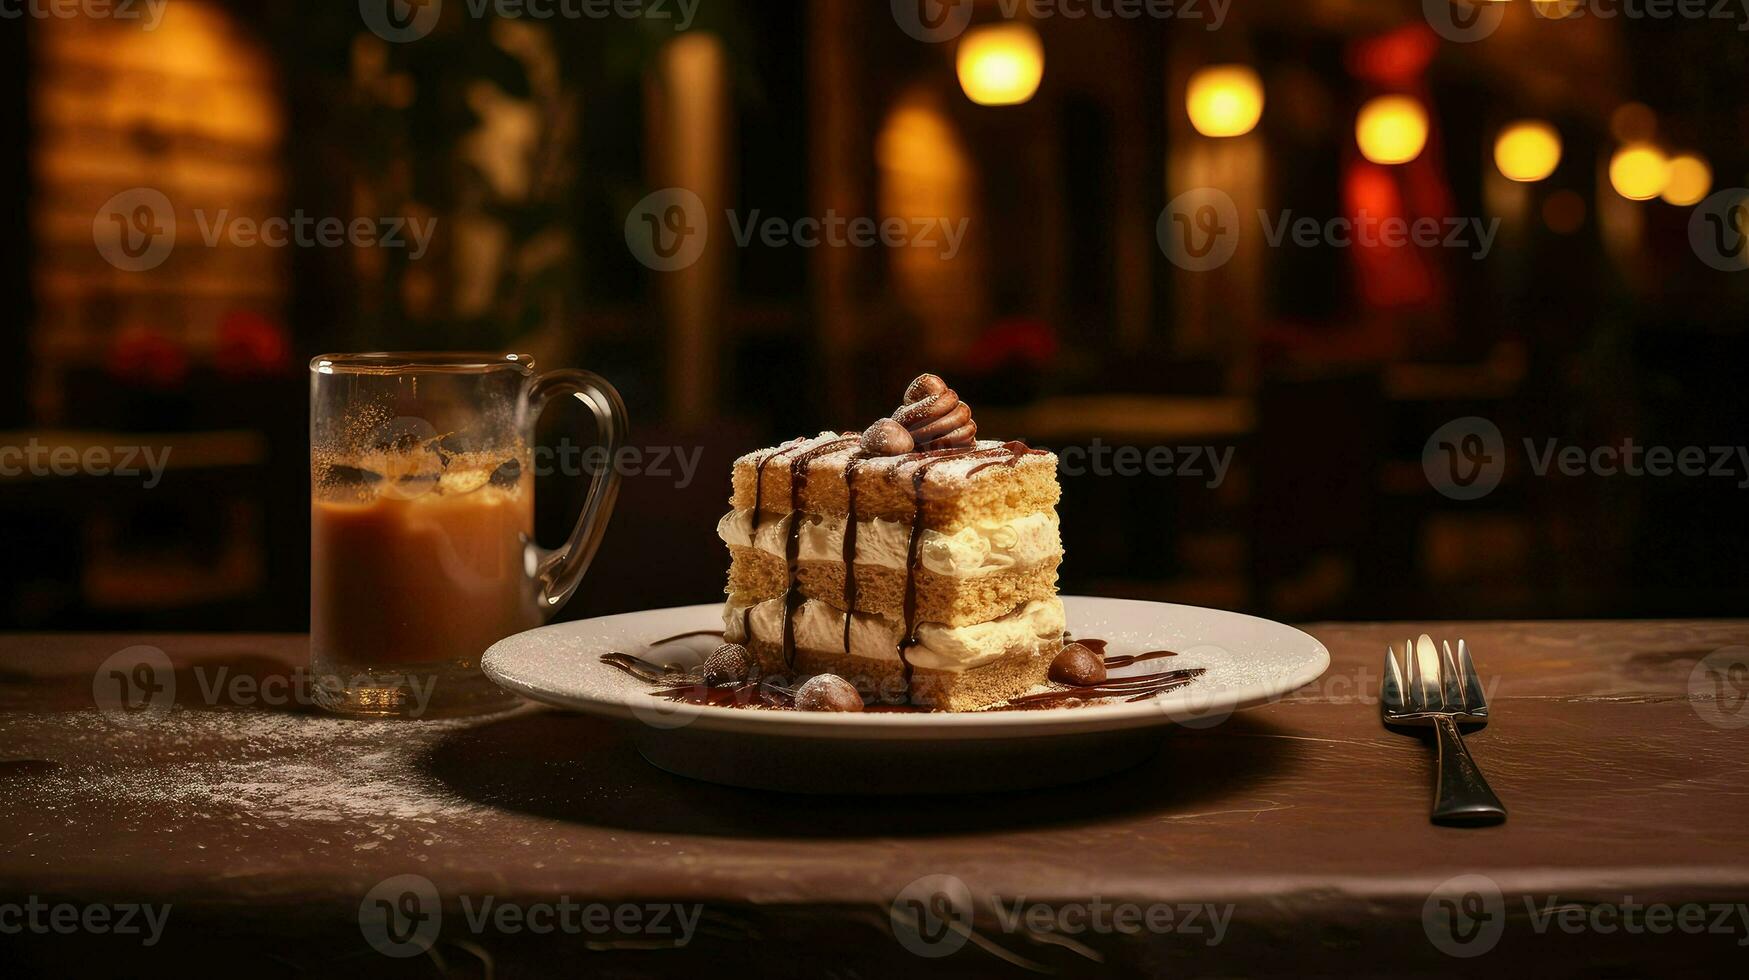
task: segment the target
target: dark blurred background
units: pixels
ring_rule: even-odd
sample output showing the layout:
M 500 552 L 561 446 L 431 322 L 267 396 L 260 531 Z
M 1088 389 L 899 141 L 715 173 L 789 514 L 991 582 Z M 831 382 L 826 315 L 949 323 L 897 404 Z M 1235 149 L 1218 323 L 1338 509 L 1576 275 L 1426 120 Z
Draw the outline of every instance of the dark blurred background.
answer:
M 0 445 L 170 447 L 163 480 L 10 471 L 0 478 L 0 627 L 38 629 L 302 629 L 308 626 L 307 359 L 326 350 L 525 349 L 544 366 L 583 365 L 612 379 L 631 405 L 637 445 L 702 450 L 696 477 L 631 476 L 596 566 L 566 616 L 714 599 L 726 561 L 714 534 L 735 455 L 802 433 L 866 427 L 920 370 L 943 373 L 975 407 L 984 434 L 1065 447 L 1207 447 L 1232 459 L 1224 476 L 1064 474 L 1064 590 L 1218 605 L 1293 619 L 1740 615 L 1749 579 L 1749 468 L 1713 476 L 1537 475 L 1523 440 L 1571 446 L 1737 447 L 1749 440 L 1749 333 L 1739 204 L 1705 220 L 1715 192 L 1749 183 L 1749 18 L 1599 16 L 1620 5 L 1508 0 L 1476 10 L 1396 0 L 1176 4 L 1174 16 L 1065 16 L 1114 5 L 891 4 L 870 0 L 700 0 L 686 24 L 676 0 L 632 16 L 530 16 L 534 8 L 439 0 L 366 2 L 165 0 L 152 27 L 111 13 L 0 18 L 0 240 L 5 243 Z M 737 244 L 722 211 L 748 218 L 823 216 L 966 220 L 962 249 Z M 218 214 L 436 220 L 430 248 L 208 245 L 201 225 Z M 1266 221 L 1352 217 L 1499 221 L 1490 245 L 1267 242 Z M 628 242 L 628 223 L 648 193 L 686 187 L 713 217 L 703 258 L 678 272 L 648 269 Z M 151 270 L 119 268 L 100 248 L 105 204 L 135 187 L 162 191 L 178 215 L 174 250 Z M 1241 232 L 1229 262 L 1196 272 L 1169 245 L 1179 195 L 1210 186 L 1233 202 Z M 1505 458 L 1496 490 L 1468 500 L 1435 477 L 1441 427 L 1472 417 L 1500 430 Z M 555 477 L 541 483 L 541 537 L 557 543 L 581 489 Z M 576 420 L 554 416 L 541 429 L 552 440 Z

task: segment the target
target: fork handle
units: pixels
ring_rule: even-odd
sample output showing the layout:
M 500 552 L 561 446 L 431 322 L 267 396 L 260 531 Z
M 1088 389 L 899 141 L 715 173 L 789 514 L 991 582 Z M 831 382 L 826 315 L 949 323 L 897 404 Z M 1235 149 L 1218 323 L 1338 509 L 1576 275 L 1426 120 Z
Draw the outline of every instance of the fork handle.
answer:
M 1431 817 L 1434 824 L 1481 825 L 1503 822 L 1506 817 L 1506 810 L 1491 789 L 1467 750 L 1455 721 L 1450 715 L 1436 715 L 1437 750 L 1436 797 Z

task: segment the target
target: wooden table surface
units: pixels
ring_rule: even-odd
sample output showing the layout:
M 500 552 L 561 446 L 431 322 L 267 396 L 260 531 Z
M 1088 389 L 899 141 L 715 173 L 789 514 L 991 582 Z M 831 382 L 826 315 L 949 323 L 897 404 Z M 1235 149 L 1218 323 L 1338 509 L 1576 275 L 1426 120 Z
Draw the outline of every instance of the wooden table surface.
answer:
M 288 679 L 306 651 L 301 635 L 0 636 L 0 959 L 34 972 L 186 976 L 192 960 L 268 975 L 514 976 L 562 971 L 626 975 L 726 969 L 789 976 L 983 975 L 1009 972 L 1397 976 L 1426 972 L 1559 976 L 1716 975 L 1749 955 L 1749 622 L 1682 622 L 1309 625 L 1334 658 L 1318 684 L 1204 730 L 1172 730 L 1155 760 L 1121 775 L 1062 789 L 976 797 L 851 799 L 779 796 L 691 782 L 649 768 L 612 723 L 532 708 L 482 721 L 365 722 L 328 718 L 299 705 Z M 1430 750 L 1379 727 L 1375 697 L 1384 646 L 1420 629 L 1468 638 L 1492 695 L 1496 721 L 1469 744 L 1512 816 L 1499 828 L 1451 829 L 1428 824 Z M 140 716 L 95 707 L 104 660 L 139 643 L 164 650 L 176 667 L 176 707 Z M 968 929 L 912 929 L 908 913 L 936 892 L 969 903 Z M 162 911 L 157 935 L 73 923 L 99 904 L 115 925 L 133 904 Z M 598 904 L 595 920 L 565 909 Z M 378 898 L 408 913 L 390 920 Z

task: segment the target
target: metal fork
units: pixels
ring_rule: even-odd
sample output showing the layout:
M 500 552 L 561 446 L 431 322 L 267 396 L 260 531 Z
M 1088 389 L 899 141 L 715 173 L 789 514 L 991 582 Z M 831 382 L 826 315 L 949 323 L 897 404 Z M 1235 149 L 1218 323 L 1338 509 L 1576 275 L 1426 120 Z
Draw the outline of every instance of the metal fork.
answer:
M 1443 655 L 1436 650 L 1431 636 L 1423 633 L 1418 640 L 1405 643 L 1405 667 L 1399 668 L 1395 648 L 1389 646 L 1381 694 L 1381 716 L 1387 727 L 1433 727 L 1437 738 L 1436 796 L 1431 816 L 1434 823 L 1468 825 L 1494 824 L 1505 820 L 1506 812 L 1464 746 L 1458 723 L 1485 725 L 1489 716 L 1483 689 L 1464 641 L 1460 638 L 1455 659 L 1449 642 L 1443 643 Z

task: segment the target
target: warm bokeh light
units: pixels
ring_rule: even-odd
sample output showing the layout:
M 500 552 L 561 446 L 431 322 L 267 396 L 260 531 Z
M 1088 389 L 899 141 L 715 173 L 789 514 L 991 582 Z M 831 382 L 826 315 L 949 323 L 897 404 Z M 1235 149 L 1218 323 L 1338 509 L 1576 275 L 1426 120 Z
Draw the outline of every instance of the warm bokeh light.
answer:
M 1705 159 L 1695 154 L 1681 154 L 1670 159 L 1668 165 L 1667 182 L 1660 195 L 1664 201 L 1673 205 L 1684 206 L 1696 204 L 1706 197 L 1712 186 L 1712 170 Z
M 1628 143 L 1650 140 L 1656 133 L 1656 116 L 1647 105 L 1637 102 L 1628 102 L 1619 107 L 1612 113 L 1610 121 L 1610 131 L 1618 142 Z
M 1362 106 L 1356 119 L 1356 139 L 1361 152 L 1369 161 L 1379 164 L 1398 164 L 1413 161 L 1425 147 L 1428 131 L 1428 118 L 1425 110 L 1418 101 L 1408 96 L 1388 95 L 1371 99 Z
M 1556 233 L 1565 235 L 1574 233 L 1582 227 L 1586 213 L 1586 206 L 1583 198 L 1575 191 L 1564 189 L 1551 194 L 1542 204 L 1542 216 L 1547 226 Z
M 1212 137 L 1228 137 L 1242 135 L 1252 130 L 1259 121 L 1264 105 L 1264 96 L 1261 82 L 1255 70 L 1242 65 L 1221 65 L 1200 69 L 1190 76 L 1187 87 L 1186 105 L 1190 120 L 1199 133 Z
M 1501 173 L 1513 181 L 1532 182 L 1543 180 L 1552 173 L 1560 161 L 1562 148 L 1559 135 L 1552 125 L 1542 121 L 1527 120 L 1513 123 L 1503 128 L 1496 141 L 1494 149 L 1495 162 Z
M 1044 67 L 1044 56 L 1040 37 L 1029 24 L 1006 22 L 976 27 L 966 32 L 959 44 L 957 52 L 957 72 L 962 88 L 969 99 L 978 104 L 993 106 L 1021 104 L 1031 99 L 1041 83 Z
M 1641 201 L 1657 197 L 1668 181 L 1669 163 L 1664 154 L 1655 147 L 1648 144 L 1634 144 L 1618 149 L 1609 162 L 1609 180 L 1617 193 L 1630 200 Z

